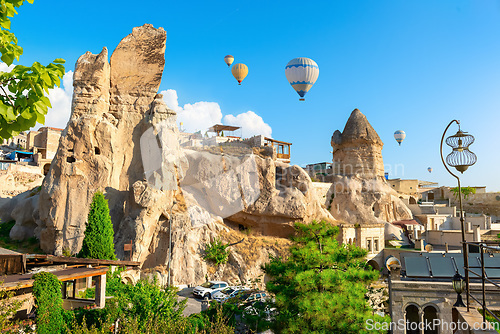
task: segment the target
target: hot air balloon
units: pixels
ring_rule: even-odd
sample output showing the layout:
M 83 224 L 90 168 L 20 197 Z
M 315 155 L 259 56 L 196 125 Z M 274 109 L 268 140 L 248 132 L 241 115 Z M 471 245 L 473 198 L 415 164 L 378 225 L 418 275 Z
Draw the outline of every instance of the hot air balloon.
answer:
M 401 130 L 397 130 L 394 134 L 394 137 L 399 144 L 400 146 L 403 140 L 404 140 L 406 136 L 405 132 Z
M 430 167 L 427 168 L 427 169 L 429 173 L 431 173 L 433 169 Z
M 305 101 L 304 97 L 305 95 L 315 83 L 319 75 L 319 68 L 315 61 L 311 59 L 303 57 L 299 57 L 291 60 L 286 66 L 285 69 L 286 78 L 299 95 L 301 97 L 298 101 Z
M 248 68 L 245 64 L 239 63 L 235 64 L 234 64 L 232 68 L 232 73 L 236 80 L 238 81 L 239 85 L 241 85 L 241 83 L 247 75 L 248 73 Z
M 234 60 L 234 57 L 231 55 L 226 55 L 224 58 L 225 63 L 229 66 L 227 67 L 230 67 Z

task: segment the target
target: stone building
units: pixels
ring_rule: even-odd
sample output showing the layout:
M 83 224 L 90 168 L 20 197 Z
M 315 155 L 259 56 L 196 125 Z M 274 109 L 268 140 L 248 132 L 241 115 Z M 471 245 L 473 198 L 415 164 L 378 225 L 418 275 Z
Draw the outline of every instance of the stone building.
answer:
M 458 311 L 453 306 L 457 299 L 457 295 L 452 286 L 452 278 L 457 271 L 464 275 L 462 253 L 429 253 L 409 252 L 398 255 L 401 262 L 401 268 L 392 268 L 389 280 L 389 293 L 390 313 L 393 323 L 392 334 L 449 334 L 456 333 L 452 329 L 457 320 L 457 315 L 452 313 Z M 488 307 L 496 309 L 500 306 L 500 290 L 491 284 L 485 284 L 486 300 Z M 481 290 L 483 285 L 477 280 L 471 280 L 470 290 L 477 300 L 482 300 Z M 471 266 L 480 266 L 477 254 L 471 254 L 469 258 Z M 489 257 L 489 263 L 493 262 L 495 266 L 499 264 L 500 259 L 496 257 Z M 471 310 L 478 314 L 475 309 L 479 306 L 471 299 Z M 426 323 L 430 324 L 422 330 L 413 328 Z M 492 270 L 490 278 L 495 279 L 499 278 Z M 461 295 L 466 302 L 465 294 Z M 436 326 L 432 326 L 433 322 Z
M 34 153 L 34 163 L 41 168 L 42 173 L 47 176 L 52 160 L 56 154 L 63 129 L 51 127 L 43 127 L 36 131 L 30 131 L 27 136 L 27 148 Z
M 22 132 L 18 134 L 18 135 L 8 139 L 3 139 L 2 145 L 9 146 L 10 148 L 17 149 L 26 149 L 27 147 L 27 136 L 25 132 Z
M 51 127 L 43 127 L 36 131 L 30 131 L 27 136 L 27 148 L 35 153 L 41 153 L 41 159 L 47 159 L 52 160 L 56 153 L 59 144 L 59 140 L 61 136 L 63 129 Z

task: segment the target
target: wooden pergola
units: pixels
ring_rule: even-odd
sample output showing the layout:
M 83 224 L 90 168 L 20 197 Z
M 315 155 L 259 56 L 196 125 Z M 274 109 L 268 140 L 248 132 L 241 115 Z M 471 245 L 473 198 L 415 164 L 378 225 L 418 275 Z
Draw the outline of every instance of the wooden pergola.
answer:
M 225 125 L 220 124 L 216 124 L 214 125 L 208 129 L 209 132 L 213 132 L 216 133 L 216 136 L 220 136 L 221 132 L 224 131 L 234 131 L 240 129 L 240 127 Z
M 290 147 L 292 143 L 276 140 L 271 138 L 265 137 L 265 145 L 268 146 L 274 147 L 276 151 L 277 157 L 279 159 L 283 160 L 288 163 L 290 162 Z

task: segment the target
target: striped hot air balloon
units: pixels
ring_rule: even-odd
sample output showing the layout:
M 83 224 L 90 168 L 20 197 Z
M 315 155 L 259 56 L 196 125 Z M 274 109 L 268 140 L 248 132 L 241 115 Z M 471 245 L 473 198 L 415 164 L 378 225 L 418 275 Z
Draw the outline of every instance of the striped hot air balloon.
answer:
M 427 168 L 427 169 L 429 173 L 431 173 L 433 169 L 430 167 Z
M 401 130 L 397 130 L 394 134 L 394 137 L 399 144 L 400 146 L 403 140 L 404 140 L 406 136 L 405 132 Z
M 226 55 L 224 58 L 225 63 L 229 66 L 227 67 L 230 67 L 234 60 L 234 57 L 231 55 Z
M 241 85 L 241 83 L 247 75 L 248 73 L 248 68 L 245 64 L 239 63 L 235 64 L 234 64 L 232 68 L 232 73 L 236 80 L 238 81 L 239 85 Z
M 319 68 L 315 61 L 311 59 L 303 57 L 299 57 L 291 60 L 286 66 L 285 69 L 286 78 L 299 95 L 301 97 L 298 101 L 305 101 L 304 97 L 305 95 L 315 83 L 319 75 Z

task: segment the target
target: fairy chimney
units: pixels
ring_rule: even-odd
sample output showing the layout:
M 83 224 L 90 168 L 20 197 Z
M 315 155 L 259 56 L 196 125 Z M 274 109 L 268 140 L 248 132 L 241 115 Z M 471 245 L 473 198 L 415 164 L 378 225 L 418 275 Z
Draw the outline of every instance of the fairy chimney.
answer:
M 354 109 L 349 118 L 342 133 L 338 130 L 335 131 L 331 139 L 331 145 L 333 149 L 333 173 L 337 175 L 356 175 L 366 177 L 384 177 L 384 167 L 382 153 L 383 143 L 377 133 L 368 121 L 365 115 L 361 113 L 358 109 Z

